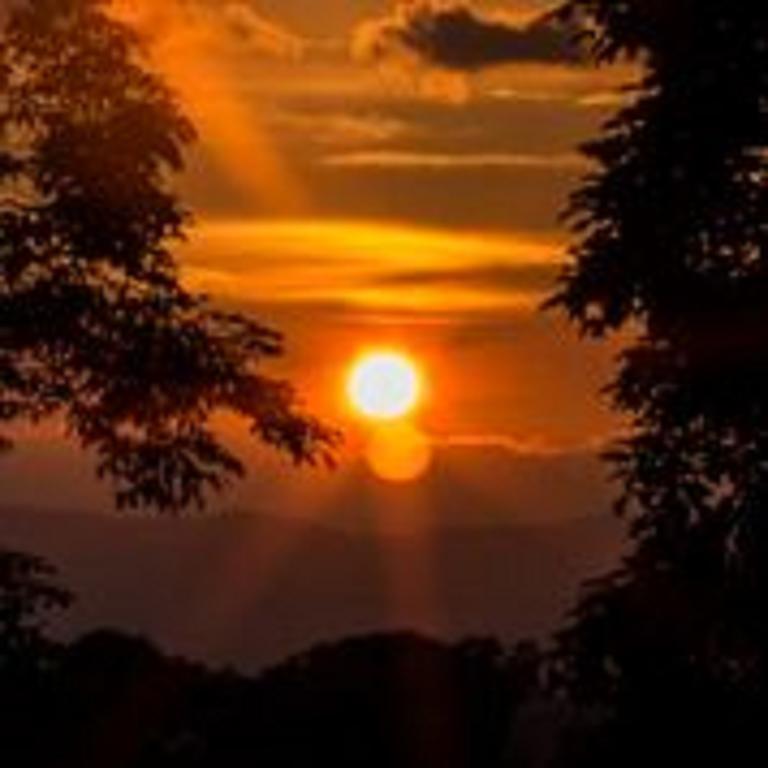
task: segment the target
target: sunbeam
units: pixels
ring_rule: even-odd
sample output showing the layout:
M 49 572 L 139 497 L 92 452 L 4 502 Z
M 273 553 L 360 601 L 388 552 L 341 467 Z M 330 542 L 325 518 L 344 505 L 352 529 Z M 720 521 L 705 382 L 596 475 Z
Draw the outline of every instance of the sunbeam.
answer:
M 160 6 L 152 0 L 113 0 L 113 11 L 117 17 L 138 29 L 149 42 L 150 55 L 154 64 L 179 97 L 198 130 L 204 146 L 211 151 L 216 161 L 236 187 L 263 210 L 270 214 L 295 215 L 309 210 L 309 194 L 276 149 L 257 111 L 253 98 L 245 98 L 241 91 L 243 80 L 233 48 L 238 43 L 223 23 L 218 22 L 215 14 L 206 12 L 199 19 L 197 12 L 179 0 L 167 0 Z

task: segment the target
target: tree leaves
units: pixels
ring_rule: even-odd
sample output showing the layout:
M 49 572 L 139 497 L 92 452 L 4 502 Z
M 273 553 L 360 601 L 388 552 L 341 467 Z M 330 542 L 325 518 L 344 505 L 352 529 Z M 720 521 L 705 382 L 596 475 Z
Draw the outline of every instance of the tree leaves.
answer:
M 618 374 L 609 389 L 614 408 L 629 420 L 630 434 L 606 456 L 623 489 L 616 509 L 627 519 L 633 546 L 617 573 L 589 585 L 558 645 L 557 658 L 570 690 L 586 696 L 614 726 L 611 764 L 640 765 L 673 760 L 665 750 L 673 737 L 683 755 L 695 738 L 702 754 L 732 745 L 767 693 L 765 608 L 768 595 L 768 231 L 768 17 L 763 3 L 683 0 L 569 0 L 562 12 L 588 32 L 595 57 L 604 63 L 622 58 L 639 59 L 645 70 L 630 104 L 604 124 L 601 136 L 583 148 L 596 167 L 573 196 L 566 214 L 575 234 L 570 263 L 550 304 L 566 312 L 585 335 L 600 337 L 628 330 L 633 336 L 618 359 Z M 702 736 L 699 722 L 717 712 L 722 726 Z M 640 739 L 650 746 L 629 758 L 622 746 Z M 665 736 L 665 718 L 678 717 L 677 727 Z M 672 710 L 656 706 L 665 699 L 677 702 Z
M 243 474 L 244 466 L 217 438 L 210 423 L 218 410 L 229 410 L 247 421 L 254 436 L 287 453 L 297 464 L 331 461 L 338 435 L 304 412 L 292 386 L 261 374 L 262 361 L 282 353 L 281 336 L 246 317 L 216 310 L 205 297 L 189 293 L 180 282 L 172 248 L 189 234 L 190 216 L 169 185 L 172 173 L 183 168 L 185 151 L 196 133 L 165 84 L 147 68 L 137 36 L 108 15 L 103 0 L 38 0 L 15 11 L 4 31 L 0 67 L 4 74 L 0 108 L 0 421 L 62 416 L 72 437 L 96 454 L 100 476 L 113 482 L 120 507 L 154 506 L 169 512 L 205 504 L 209 496 Z

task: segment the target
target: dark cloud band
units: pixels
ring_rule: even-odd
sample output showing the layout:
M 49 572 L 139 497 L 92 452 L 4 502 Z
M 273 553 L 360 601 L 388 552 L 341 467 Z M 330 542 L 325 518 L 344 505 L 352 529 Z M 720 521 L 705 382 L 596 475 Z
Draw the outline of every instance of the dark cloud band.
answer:
M 355 42 L 356 50 L 367 59 L 379 61 L 401 58 L 415 59 L 428 66 L 461 72 L 471 72 L 515 62 L 548 62 L 574 64 L 583 61 L 580 52 L 567 31 L 548 18 L 539 18 L 524 25 L 518 25 L 510 18 L 473 9 L 466 3 L 449 0 L 413 0 L 399 4 L 391 15 L 368 22 L 358 29 Z
M 478 290 L 507 291 L 517 293 L 544 293 L 551 288 L 555 281 L 559 270 L 558 263 L 523 263 L 514 264 L 491 263 L 456 269 L 427 269 L 395 272 L 379 277 L 378 285 L 394 287 L 456 286 Z

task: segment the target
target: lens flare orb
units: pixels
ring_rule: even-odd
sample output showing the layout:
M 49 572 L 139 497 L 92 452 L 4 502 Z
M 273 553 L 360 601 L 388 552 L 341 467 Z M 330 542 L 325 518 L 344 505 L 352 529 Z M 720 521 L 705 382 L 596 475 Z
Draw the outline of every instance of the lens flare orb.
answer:
M 369 441 L 366 452 L 366 458 L 369 468 L 378 479 L 391 483 L 404 484 L 418 480 L 429 472 L 433 458 L 433 451 L 428 437 L 408 422 L 396 422 L 382 425 L 375 429 Z

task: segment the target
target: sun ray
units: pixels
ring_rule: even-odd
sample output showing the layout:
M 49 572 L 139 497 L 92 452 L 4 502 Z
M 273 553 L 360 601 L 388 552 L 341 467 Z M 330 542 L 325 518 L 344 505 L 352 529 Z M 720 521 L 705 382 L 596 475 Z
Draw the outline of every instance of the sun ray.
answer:
M 166 0 L 161 5 L 152 0 L 113 0 L 113 13 L 141 31 L 150 43 L 151 57 L 163 76 L 178 95 L 199 131 L 202 141 L 213 153 L 217 162 L 236 186 L 269 213 L 284 215 L 297 215 L 309 210 L 309 197 L 306 189 L 281 156 L 258 114 L 251 95 L 246 98 L 237 88 L 243 77 L 237 72 L 224 27 L 214 23 L 215 16 L 198 19 L 178 0 Z
M 418 482 L 405 485 L 379 486 L 373 488 L 376 520 L 376 535 L 385 577 L 390 610 L 389 622 L 394 627 L 418 629 L 427 632 L 439 632 L 443 622 L 437 576 L 437 554 L 435 550 L 433 531 L 437 521 L 432 518 L 433 510 L 426 487 Z M 393 535 L 392 517 L 397 517 L 405 532 Z

